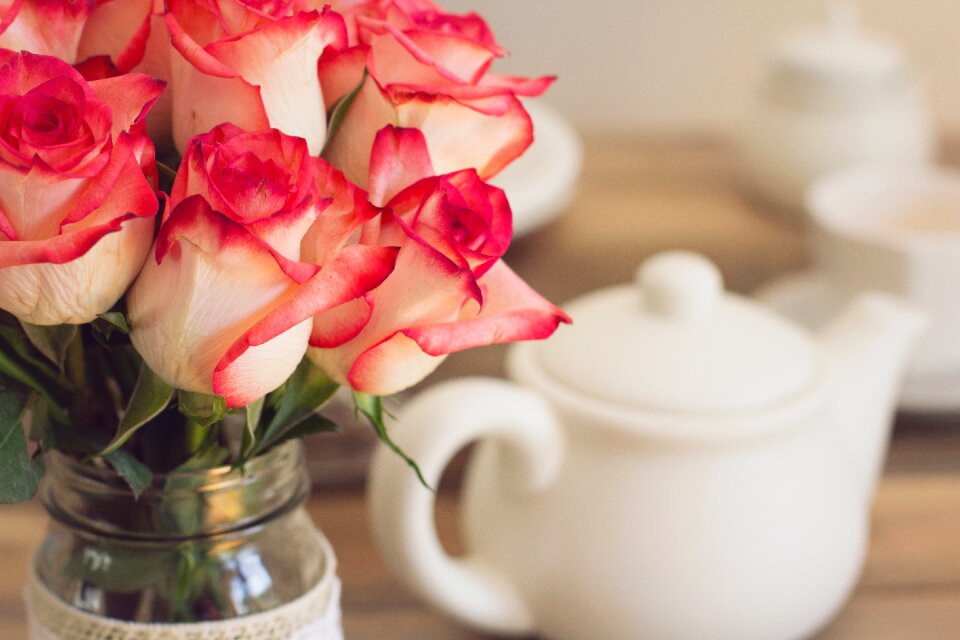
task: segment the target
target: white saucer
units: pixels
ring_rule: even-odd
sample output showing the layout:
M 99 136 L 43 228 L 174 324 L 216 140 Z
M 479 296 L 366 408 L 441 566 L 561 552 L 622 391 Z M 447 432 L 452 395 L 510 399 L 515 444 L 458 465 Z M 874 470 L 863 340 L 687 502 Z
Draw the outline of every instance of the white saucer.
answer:
M 501 188 L 506 192 L 513 214 L 515 237 L 519 237 L 540 227 L 563 212 L 574 196 L 581 169 L 583 153 L 580 139 L 571 125 L 554 109 L 540 101 L 526 101 L 525 106 L 534 124 L 534 141 L 524 154 L 492 179 L 491 183 Z
M 818 330 L 840 310 L 847 300 L 822 274 L 812 271 L 786 276 L 762 287 L 754 293 L 754 297 L 785 316 L 812 330 Z M 898 404 L 899 410 L 922 413 L 949 413 L 960 412 L 960 370 L 949 374 L 929 376 L 908 375 L 904 381 Z

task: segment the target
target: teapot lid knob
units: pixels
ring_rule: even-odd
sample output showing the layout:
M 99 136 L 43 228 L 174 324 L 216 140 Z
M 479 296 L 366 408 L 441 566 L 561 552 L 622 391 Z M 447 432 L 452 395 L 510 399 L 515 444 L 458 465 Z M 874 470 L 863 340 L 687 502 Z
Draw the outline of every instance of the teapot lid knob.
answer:
M 562 385 L 614 406 L 648 412 L 662 411 L 707 419 L 730 412 L 763 411 L 805 392 L 819 372 L 819 349 L 809 334 L 753 301 L 723 290 L 722 278 L 716 267 L 702 256 L 684 250 L 654 254 L 641 265 L 634 283 L 593 292 L 565 306 L 576 324 L 544 343 L 531 344 L 535 366 Z
M 684 322 L 690 322 L 713 316 L 723 296 L 723 283 L 721 274 L 713 263 L 699 254 L 683 251 L 669 251 L 657 255 L 644 262 L 638 270 L 637 279 L 645 309 L 655 315 Z

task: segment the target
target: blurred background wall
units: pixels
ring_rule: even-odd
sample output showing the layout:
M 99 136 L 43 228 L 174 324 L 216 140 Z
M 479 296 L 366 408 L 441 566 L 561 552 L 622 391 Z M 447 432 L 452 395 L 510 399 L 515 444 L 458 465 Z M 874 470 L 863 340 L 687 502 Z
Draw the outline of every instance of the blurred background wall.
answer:
M 501 43 L 515 54 L 494 68 L 503 72 L 531 75 L 554 73 L 561 77 L 545 100 L 556 106 L 586 133 L 629 132 L 644 134 L 702 134 L 729 133 L 742 122 L 770 50 L 779 35 L 819 22 L 826 14 L 826 0 L 441 0 L 442 6 L 461 12 L 473 9 L 486 16 Z M 933 115 L 942 131 L 960 132 L 960 0 L 860 0 L 857 4 L 865 27 L 902 47 L 922 79 Z

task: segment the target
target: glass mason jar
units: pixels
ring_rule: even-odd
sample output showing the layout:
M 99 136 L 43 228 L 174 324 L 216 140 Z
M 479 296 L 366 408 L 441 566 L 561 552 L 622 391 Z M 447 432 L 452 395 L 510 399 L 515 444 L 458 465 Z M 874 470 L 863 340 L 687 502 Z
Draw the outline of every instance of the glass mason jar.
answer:
M 300 442 L 290 442 L 248 463 L 243 471 L 223 467 L 210 470 L 177 472 L 154 478 L 152 485 L 137 498 L 113 470 L 80 462 L 54 451 L 46 455 L 48 478 L 41 498 L 51 518 L 49 530 L 35 560 L 32 599 L 39 593 L 92 616 L 136 623 L 210 623 L 288 608 L 306 597 L 325 581 L 334 582 L 335 557 L 303 508 L 310 489 Z M 327 593 L 326 604 L 336 607 L 339 621 L 339 601 Z M 32 616 L 38 605 L 30 602 Z

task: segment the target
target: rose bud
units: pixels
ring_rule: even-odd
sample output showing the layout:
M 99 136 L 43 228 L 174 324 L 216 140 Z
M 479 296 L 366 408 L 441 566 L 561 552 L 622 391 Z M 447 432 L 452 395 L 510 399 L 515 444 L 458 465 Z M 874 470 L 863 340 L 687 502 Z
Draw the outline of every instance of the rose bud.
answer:
M 333 2 L 334 9 L 342 11 L 352 36 L 350 48 L 325 50 L 318 69 L 327 108 L 364 82 L 324 155 L 358 185 L 366 186 L 372 144 L 378 131 L 389 124 L 422 130 L 437 174 L 475 168 L 482 179 L 490 178 L 523 153 L 533 140 L 533 125 L 517 96 L 538 96 L 548 88 L 553 78 L 522 79 L 497 75 L 488 70 L 493 61 L 504 54 L 484 21 L 475 14 L 460 16 L 445 13 L 428 1 L 389 2 L 381 0 Z
M 330 251 L 319 260 L 314 250 L 309 252 L 313 262 L 304 261 L 304 236 L 332 201 L 319 199 L 314 178 L 315 158 L 310 157 L 305 141 L 271 130 L 251 134 L 227 123 L 191 141 L 176 178 L 156 244 L 155 259 L 148 260 L 127 298 L 132 342 L 151 369 L 172 386 L 190 391 L 223 395 L 229 407 L 245 406 L 283 383 L 301 361 L 307 346 L 314 314 L 352 300 L 381 282 L 394 266 L 395 248 L 371 247 Z
M 145 175 L 156 176 L 152 143 L 143 135 L 140 121 L 163 89 L 163 83 L 137 73 L 88 83 L 74 68 L 57 58 L 4 51 L 0 53 L 0 307 L 26 322 L 43 325 L 88 322 L 110 309 L 125 291 L 143 264 L 152 240 L 158 201 Z
M 200 0 L 168 0 L 166 21 L 176 53 L 171 59 L 174 140 L 178 149 L 183 151 L 189 138 L 223 122 L 231 122 L 247 130 L 274 128 L 305 139 L 312 154 L 319 155 L 325 141 L 326 113 L 317 71 L 317 60 L 327 46 L 343 47 L 347 39 L 342 17 L 328 10 L 294 12 L 295 3 L 281 2 L 255 4 L 236 0 L 225 0 L 219 4 Z
M 472 169 L 436 177 L 421 177 L 416 174 L 431 171 L 425 140 L 419 131 L 387 128 L 378 134 L 371 164 L 372 200 L 389 199 L 382 215 L 363 226 L 362 243 L 400 246 L 396 267 L 387 279 L 359 300 L 316 316 L 308 357 L 335 380 L 363 392 L 379 395 L 393 394 L 422 380 L 450 353 L 477 346 L 549 337 L 560 323 L 570 321 L 563 312 L 533 291 L 500 260 L 509 244 L 512 229 L 510 208 L 502 191 L 484 183 Z M 414 183 L 393 196 L 396 184 Z

